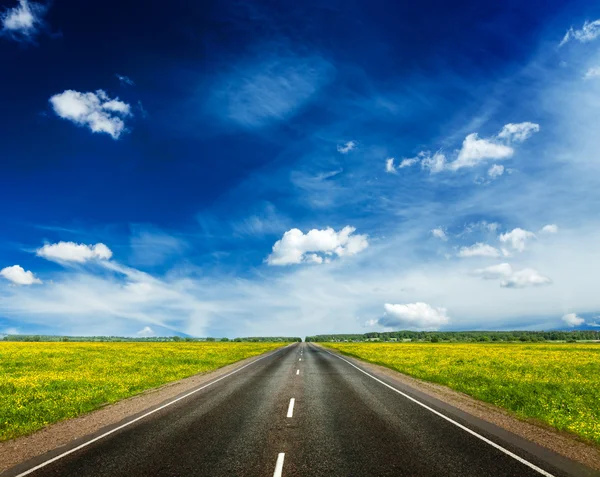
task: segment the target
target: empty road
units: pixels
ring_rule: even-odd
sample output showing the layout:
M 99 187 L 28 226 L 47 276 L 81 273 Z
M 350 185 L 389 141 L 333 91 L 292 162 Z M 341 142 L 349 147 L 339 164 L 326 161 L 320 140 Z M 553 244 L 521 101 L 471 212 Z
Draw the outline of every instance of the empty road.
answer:
M 167 476 L 358 476 L 517 476 L 521 477 L 598 475 L 592 471 L 434 400 L 360 368 L 318 346 L 303 343 L 290 346 L 259 360 L 176 402 L 121 428 L 114 426 L 94 436 L 97 440 L 89 444 L 90 438 L 74 443 L 70 454 L 61 457 L 64 449 L 18 466 L 3 474 L 13 476 Z M 102 437 L 103 432 L 113 429 L 112 434 Z

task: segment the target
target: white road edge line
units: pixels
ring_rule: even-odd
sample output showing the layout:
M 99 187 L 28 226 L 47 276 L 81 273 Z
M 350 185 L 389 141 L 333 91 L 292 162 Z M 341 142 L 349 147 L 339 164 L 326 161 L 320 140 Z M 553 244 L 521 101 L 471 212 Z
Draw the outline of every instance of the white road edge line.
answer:
M 281 477 L 282 475 L 283 465 L 284 463 L 285 453 L 279 453 L 277 458 L 275 470 L 273 476 L 274 477 Z
M 293 417 L 293 413 L 295 401 L 295 398 L 291 398 L 289 404 L 287 414 L 287 418 L 289 418 Z
M 124 428 L 149 416 L 210 386 L 238 372 L 251 365 L 284 349 L 284 347 L 267 356 L 263 356 L 205 385 L 164 404 L 157 408 L 146 413 L 111 430 L 59 455 L 15 476 L 16 477 L 22 477 L 30 474 L 56 461 L 108 436 Z
M 296 375 L 299 375 L 299 368 L 296 373 Z
M 432 408 L 412 397 L 388 384 L 360 368 L 344 358 L 325 349 L 326 352 L 340 359 L 376 381 L 406 398 L 458 427 L 511 457 L 546 477 L 555 477 L 554 475 L 540 468 L 534 464 L 524 459 L 505 448 L 497 444 L 483 436 Z

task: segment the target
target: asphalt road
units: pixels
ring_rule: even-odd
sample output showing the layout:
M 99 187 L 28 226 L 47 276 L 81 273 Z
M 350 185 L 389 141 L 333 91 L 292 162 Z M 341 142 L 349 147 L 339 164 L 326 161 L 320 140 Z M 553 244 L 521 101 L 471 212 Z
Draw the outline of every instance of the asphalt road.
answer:
M 90 438 L 75 442 L 71 448 L 83 447 L 63 457 L 65 449 L 20 465 L 4 474 L 12 476 L 160 476 L 357 476 L 517 476 L 522 477 L 599 475 L 590 470 L 406 387 L 401 388 L 384 377 L 365 373 L 350 363 L 317 346 L 304 343 L 290 346 L 262 359 L 175 403 L 120 429 L 108 428 L 93 436 L 99 439 L 88 445 Z M 113 434 L 101 437 L 109 429 Z

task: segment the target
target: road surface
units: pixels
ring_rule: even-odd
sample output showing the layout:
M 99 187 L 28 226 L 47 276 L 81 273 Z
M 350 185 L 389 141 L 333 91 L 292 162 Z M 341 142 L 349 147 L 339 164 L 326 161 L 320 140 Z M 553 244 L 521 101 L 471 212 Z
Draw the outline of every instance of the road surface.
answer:
M 131 423 L 113 426 L 64 448 L 11 469 L 4 475 L 77 477 L 92 476 L 208 476 L 212 477 L 253 476 L 479 476 L 576 476 L 599 475 L 590 470 L 433 399 L 370 372 L 316 345 L 302 343 L 287 347 L 248 365 L 185 397 Z

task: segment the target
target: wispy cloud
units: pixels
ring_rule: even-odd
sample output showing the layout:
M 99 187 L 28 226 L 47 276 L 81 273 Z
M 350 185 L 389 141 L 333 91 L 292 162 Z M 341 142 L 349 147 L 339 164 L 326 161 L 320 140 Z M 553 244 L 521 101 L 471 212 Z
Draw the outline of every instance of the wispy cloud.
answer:
M 471 246 L 466 246 L 461 248 L 456 256 L 463 258 L 478 257 L 498 257 L 501 255 L 500 251 L 496 248 L 488 244 L 481 243 L 477 243 Z
M 134 81 L 130 78 L 126 76 L 117 74 L 115 74 L 121 84 L 129 86 L 133 86 L 135 85 Z
M 16 41 L 27 42 L 32 42 L 40 32 L 44 26 L 43 18 L 46 13 L 48 7 L 42 4 L 28 1 L 29 0 L 19 0 L 18 5 L 12 8 L 8 8 L 4 12 L 0 14 L 0 20 L 2 24 L 2 29 L 0 32 L 2 36 L 8 37 Z
M 571 40 L 575 40 L 584 43 L 589 42 L 597 38 L 600 34 L 600 19 L 591 22 L 585 21 L 581 29 L 574 29 L 572 26 L 567 32 L 558 46 L 562 46 Z
M 440 227 L 431 230 L 432 235 L 435 237 L 444 241 L 447 241 L 448 239 L 447 235 L 444 229 Z
M 331 79 L 334 69 L 327 61 L 318 56 L 303 57 L 290 54 L 286 56 L 275 55 L 261 60 L 252 59 L 240 64 L 233 70 L 224 76 L 212 92 L 211 107 L 217 115 L 249 128 L 261 127 L 273 122 L 284 120 L 293 116 Z
M 352 140 L 347 142 L 342 145 L 338 145 L 336 150 L 342 154 L 347 154 L 356 148 L 357 144 L 356 142 Z

